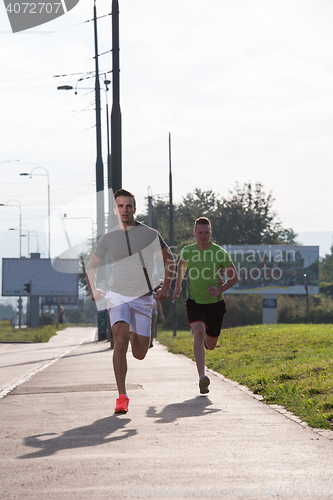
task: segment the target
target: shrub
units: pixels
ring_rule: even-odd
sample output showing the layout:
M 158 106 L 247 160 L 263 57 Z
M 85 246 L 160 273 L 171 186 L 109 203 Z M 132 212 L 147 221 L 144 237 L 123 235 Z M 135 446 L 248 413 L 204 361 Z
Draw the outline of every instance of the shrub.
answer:
M 333 298 L 333 283 L 320 282 L 320 287 L 319 289 L 321 294 L 323 294 L 329 296 Z
M 78 324 L 83 322 L 83 318 L 82 313 L 78 310 L 73 310 L 68 312 L 68 318 L 70 323 Z
M 253 325 L 262 324 L 262 295 L 258 294 L 249 294 L 243 295 L 229 294 L 225 294 L 226 307 L 227 311 L 224 319 L 223 326 L 224 328 L 228 328 L 240 326 Z
M 280 295 L 278 298 L 278 323 L 307 323 L 307 307 L 306 298 L 304 295 L 300 296 L 294 296 Z M 331 297 L 321 294 L 317 295 L 309 295 L 309 319 L 310 323 L 325 323 L 323 324 L 333 323 L 333 300 Z

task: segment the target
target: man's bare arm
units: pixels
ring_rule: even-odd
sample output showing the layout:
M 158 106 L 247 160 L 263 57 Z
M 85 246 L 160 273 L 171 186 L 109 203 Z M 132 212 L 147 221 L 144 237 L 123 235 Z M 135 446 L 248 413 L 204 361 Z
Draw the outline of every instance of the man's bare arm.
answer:
M 167 245 L 162 248 L 161 252 L 162 256 L 158 251 L 158 254 L 163 260 L 165 268 L 164 269 L 164 279 L 161 288 L 157 290 L 156 295 L 156 299 L 162 302 L 167 300 L 175 272 L 176 265 L 175 260 L 171 251 Z
M 225 283 L 217 288 L 211 285 L 208 289 L 209 293 L 214 297 L 218 296 L 220 295 L 233 286 L 237 283 L 239 278 L 238 277 L 237 271 L 233 263 L 226 267 L 225 269 L 227 273 L 228 278 Z
M 185 261 L 181 257 L 178 263 L 177 276 L 175 288 L 173 295 L 173 299 L 177 299 L 181 293 L 182 287 L 181 285 L 187 269 L 187 265 Z
M 88 287 L 93 301 L 97 302 L 102 299 L 105 294 L 106 293 L 96 287 L 96 275 L 97 269 L 102 260 L 102 259 L 98 258 L 95 254 L 93 254 L 86 268 L 86 272 Z

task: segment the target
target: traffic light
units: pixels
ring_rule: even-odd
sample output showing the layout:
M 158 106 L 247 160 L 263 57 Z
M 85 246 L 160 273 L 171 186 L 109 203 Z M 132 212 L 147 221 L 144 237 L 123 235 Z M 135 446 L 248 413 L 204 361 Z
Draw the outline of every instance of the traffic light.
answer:
M 25 283 L 24 286 L 24 291 L 25 291 L 30 294 L 31 288 L 31 284 L 29 283 Z

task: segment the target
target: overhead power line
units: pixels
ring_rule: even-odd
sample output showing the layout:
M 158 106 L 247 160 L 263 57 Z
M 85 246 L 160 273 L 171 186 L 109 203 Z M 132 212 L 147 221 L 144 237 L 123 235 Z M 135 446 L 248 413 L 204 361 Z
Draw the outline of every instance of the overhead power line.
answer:
M 41 33 L 39 33 L 32 37 L 25 38 L 20 40 L 16 40 L 0 46 L 0 48 L 19 43 L 36 38 L 47 35 L 57 33 L 61 31 L 73 28 L 79 26 L 83 25 L 92 21 L 94 19 L 90 19 L 85 21 L 71 25 L 60 28 L 56 30 L 48 31 Z M 110 13 L 108 14 L 97 17 L 97 19 L 99 19 L 113 15 Z

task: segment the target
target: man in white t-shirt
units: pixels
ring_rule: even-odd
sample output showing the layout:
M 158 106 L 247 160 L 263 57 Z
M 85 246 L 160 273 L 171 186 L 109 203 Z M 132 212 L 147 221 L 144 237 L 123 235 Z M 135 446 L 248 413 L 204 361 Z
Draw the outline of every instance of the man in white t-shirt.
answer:
M 175 261 L 171 251 L 157 231 L 136 221 L 134 217 L 136 206 L 134 195 L 124 189 L 120 189 L 114 194 L 119 225 L 101 237 L 87 267 L 87 280 L 92 299 L 97 302 L 105 296 L 110 312 L 110 319 L 114 340 L 113 366 L 119 394 L 115 409 L 115 413 L 123 413 L 128 411 L 129 398 L 126 393 L 125 381 L 127 370 L 127 363 L 126 356 L 129 342 L 131 342 L 132 353 L 134 357 L 141 360 L 145 357 L 150 345 L 151 329 L 151 315 L 155 302 L 152 296 L 153 288 L 154 255 L 158 255 L 164 263 L 164 281 L 156 293 L 156 299 L 162 302 L 167 299 L 175 270 Z M 96 287 L 96 270 L 108 251 L 110 255 L 113 272 L 111 290 L 107 293 Z

